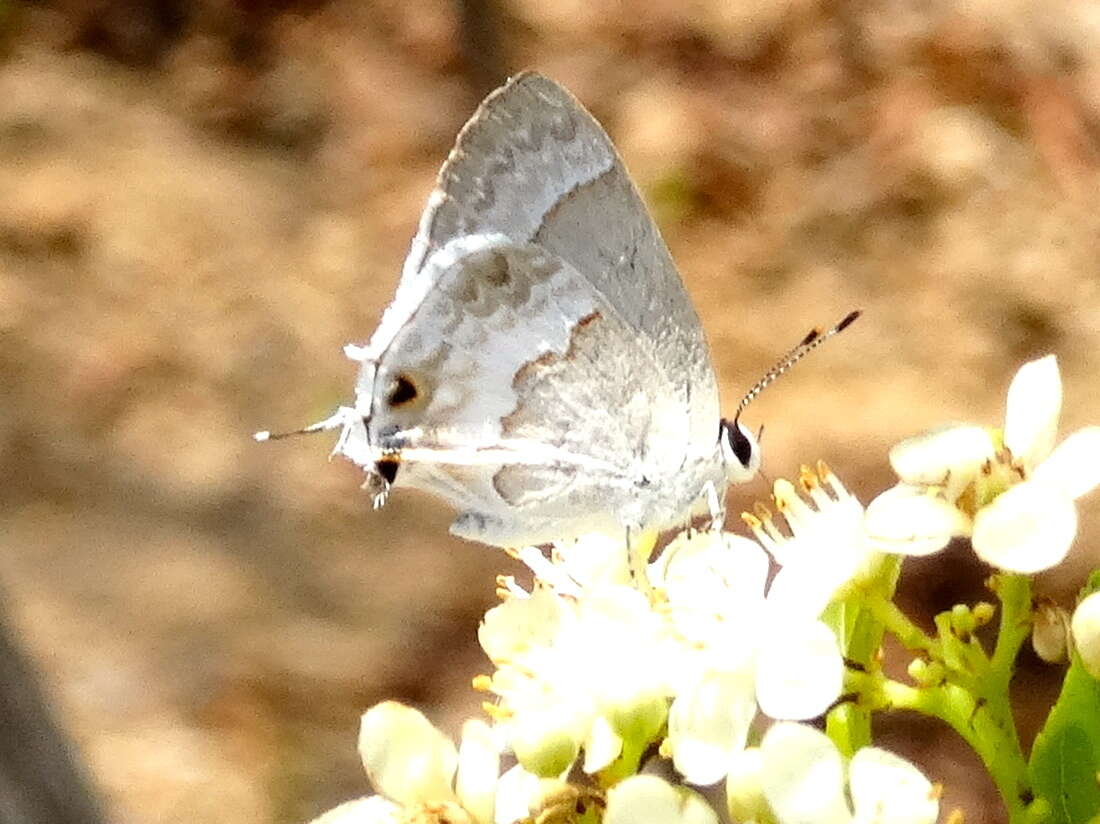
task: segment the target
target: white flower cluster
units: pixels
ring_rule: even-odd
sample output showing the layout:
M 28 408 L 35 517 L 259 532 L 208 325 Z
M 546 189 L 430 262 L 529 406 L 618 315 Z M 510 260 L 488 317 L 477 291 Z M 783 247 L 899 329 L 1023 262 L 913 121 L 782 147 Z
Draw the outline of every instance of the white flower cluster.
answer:
M 1056 360 L 1049 356 L 1021 367 L 1010 388 L 1004 430 L 959 424 L 903 442 L 889 454 L 900 481 L 866 510 L 824 466 L 774 486 L 774 510 L 761 506 L 746 520 L 757 541 L 720 531 L 682 532 L 646 570 L 647 581 L 634 581 L 623 542 L 593 535 L 544 553 L 532 547 L 515 553 L 535 575 L 528 590 L 511 578 L 500 579 L 502 602 L 485 615 L 477 636 L 495 670 L 474 683 L 493 698 L 484 705 L 492 723 L 467 721 L 458 748 L 414 709 L 387 701 L 364 714 L 359 749 L 376 795 L 341 805 L 314 824 L 508 824 L 531 821 L 610 822 L 614 824 L 717 824 L 717 814 L 697 792 L 653 775 L 636 774 L 648 752 L 664 755 L 686 785 L 709 786 L 724 780 L 730 818 L 774 824 L 933 824 L 939 815 L 938 791 L 915 767 L 892 753 L 866 746 L 846 760 L 826 735 L 798 722 L 822 716 L 841 696 L 844 666 L 835 634 L 820 618 L 830 603 L 855 595 L 882 570 L 885 553 L 920 555 L 938 551 L 954 536 L 968 536 L 979 556 L 1003 570 L 1025 574 L 1050 567 L 1066 556 L 1077 529 L 1074 501 L 1100 483 L 1100 427 L 1085 428 L 1054 447 L 1062 395 Z M 1100 599 L 1100 593 L 1081 602 L 1071 624 L 1074 642 L 1087 667 L 1100 677 Z M 749 746 L 750 727 L 761 713 L 774 721 L 757 746 Z M 1059 653 L 1059 633 L 1035 640 L 1051 657 Z M 516 762 L 502 772 L 504 757 Z
M 478 636 L 496 670 L 482 685 L 498 697 L 493 709 L 519 762 L 537 775 L 558 775 L 568 770 L 583 750 L 583 770 L 591 774 L 607 768 L 627 749 L 644 747 L 666 732 L 661 745 L 679 772 L 692 784 L 709 785 L 723 779 L 730 758 L 743 748 L 758 705 L 773 718 L 804 719 L 820 716 L 840 695 L 843 665 L 835 638 L 813 612 L 773 600 L 766 588 L 769 566 L 766 552 L 755 542 L 726 532 L 686 532 L 675 538 L 649 570 L 652 601 L 625 579 L 623 545 L 600 538 L 586 538 L 568 547 L 559 547 L 530 594 L 513 586 L 505 601 L 486 615 Z
M 784 722 L 772 726 L 764 736 L 759 747 L 745 750 L 735 761 L 726 787 L 731 818 L 737 821 L 777 821 L 784 824 L 932 824 L 939 816 L 939 790 L 916 768 L 906 760 L 881 748 L 865 747 L 857 751 L 847 764 L 829 737 L 807 725 Z
M 651 775 L 631 775 L 616 784 L 605 793 L 586 793 L 560 779 L 538 779 L 517 765 L 500 774 L 501 751 L 487 724 L 470 720 L 464 727 L 461 745 L 457 748 L 418 711 L 395 702 L 384 702 L 363 715 L 359 748 L 365 769 L 378 794 L 347 802 L 315 819 L 311 824 L 511 824 L 530 821 L 602 821 L 606 824 L 718 824 L 718 815 L 698 793 Z M 828 737 L 803 723 L 781 722 L 771 726 L 759 746 L 741 750 L 730 760 L 726 797 L 732 820 L 797 824 L 934 824 L 939 814 L 938 790 L 911 763 L 881 748 L 865 747 L 846 762 Z M 585 817 L 598 809 L 599 820 Z
M 1077 533 L 1077 516 L 1074 501 L 1100 484 L 1100 427 L 1085 427 L 1054 447 L 1062 402 L 1061 378 L 1054 355 L 1024 364 L 1009 387 L 1004 429 L 989 429 L 967 424 L 952 425 L 903 442 L 890 451 L 890 461 L 901 483 L 879 496 L 868 508 L 868 530 L 892 551 L 917 556 L 940 550 L 955 536 L 968 536 L 978 557 L 1005 571 L 1028 574 L 1050 568 L 1064 559 Z
M 365 714 L 360 748 L 368 774 L 379 795 L 346 804 L 320 820 L 327 824 L 422 821 L 481 824 L 527 821 L 562 802 L 575 811 L 584 800 L 567 780 L 572 771 L 598 776 L 610 789 L 596 799 L 602 821 L 657 824 L 718 822 L 714 810 L 693 791 L 650 775 L 633 775 L 644 752 L 657 747 L 688 785 L 707 786 L 727 778 L 731 812 L 741 809 L 747 791 L 768 822 L 849 821 L 849 817 L 804 818 L 798 807 L 832 810 L 837 794 L 849 793 L 860 815 L 857 779 L 882 751 L 862 750 L 852 762 L 846 791 L 843 760 L 832 745 L 820 746 L 820 733 L 792 721 L 822 715 L 841 695 L 843 664 L 834 635 L 818 616 L 831 599 L 876 564 L 876 546 L 863 531 L 863 508 L 823 466 L 818 473 L 804 472 L 798 489 L 784 480 L 776 484 L 775 501 L 787 534 L 766 509 L 749 519 L 761 543 L 723 532 L 686 532 L 676 537 L 649 568 L 645 592 L 631 581 L 625 545 L 597 535 L 554 548 L 549 558 L 533 547 L 516 553 L 535 574 L 529 592 L 510 578 L 501 580 L 502 603 L 485 614 L 478 637 L 496 671 L 474 682 L 495 699 L 485 707 L 495 723 L 467 722 L 459 750 L 415 710 L 388 702 Z M 920 797 L 929 815 L 894 819 L 888 805 L 879 821 L 935 822 L 938 809 L 931 787 L 915 768 L 895 756 L 881 755 L 900 771 L 908 770 L 903 786 Z M 759 712 L 780 720 L 758 748 L 746 749 L 751 723 Z M 769 588 L 769 559 L 764 547 L 782 564 Z M 500 753 L 509 752 L 518 763 L 500 775 Z M 783 755 L 786 747 L 799 751 L 794 762 Z M 781 788 L 792 780 L 802 789 Z

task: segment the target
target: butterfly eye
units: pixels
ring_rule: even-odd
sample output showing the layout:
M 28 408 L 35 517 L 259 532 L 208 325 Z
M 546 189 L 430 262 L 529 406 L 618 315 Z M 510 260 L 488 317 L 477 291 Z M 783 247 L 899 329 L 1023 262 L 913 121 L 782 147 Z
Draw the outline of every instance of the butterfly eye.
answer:
M 753 458 L 754 446 L 743 430 L 736 423 L 726 428 L 731 450 L 740 463 L 745 467 L 749 466 L 750 462 Z
M 390 407 L 401 407 L 410 405 L 420 397 L 420 392 L 415 382 L 408 376 L 400 373 L 394 380 L 391 388 L 387 397 L 387 402 Z

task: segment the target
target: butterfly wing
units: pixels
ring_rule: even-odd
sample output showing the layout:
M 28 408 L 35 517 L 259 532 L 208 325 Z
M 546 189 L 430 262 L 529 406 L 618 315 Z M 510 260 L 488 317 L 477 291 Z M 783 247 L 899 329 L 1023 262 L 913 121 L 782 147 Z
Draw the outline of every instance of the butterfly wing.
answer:
M 362 356 L 356 408 L 368 421 L 365 437 L 374 445 L 388 444 L 410 462 L 418 447 L 424 460 L 402 476 L 409 484 L 428 487 L 474 513 L 526 505 L 528 521 L 536 498 L 542 513 L 557 518 L 548 505 L 572 501 L 565 488 L 582 477 L 605 488 L 643 483 L 662 485 L 688 462 L 713 462 L 719 419 L 717 389 L 701 327 L 665 245 L 604 130 L 569 93 L 545 77 L 529 73 L 518 76 L 489 96 L 462 130 L 431 195 L 403 271 L 397 296 Z M 419 389 L 416 403 L 391 404 L 404 379 Z M 515 443 L 516 453 L 500 452 L 501 443 Z

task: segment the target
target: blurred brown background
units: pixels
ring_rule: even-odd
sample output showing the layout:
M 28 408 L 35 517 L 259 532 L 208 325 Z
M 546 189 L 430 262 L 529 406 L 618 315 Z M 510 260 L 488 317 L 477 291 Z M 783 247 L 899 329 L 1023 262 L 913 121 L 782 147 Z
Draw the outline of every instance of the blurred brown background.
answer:
M 115 822 L 298 822 L 367 789 L 354 750 L 358 713 L 382 697 L 417 702 L 449 731 L 479 704 L 467 683 L 483 667 L 473 629 L 507 563 L 500 553 L 447 538 L 447 511 L 413 493 L 372 514 L 352 465 L 326 462 L 328 436 L 258 447 L 249 433 L 310 423 L 350 397 L 355 371 L 339 347 L 367 339 L 390 296 L 421 207 L 456 131 L 484 93 L 515 69 L 535 67 L 566 84 L 608 127 L 660 222 L 707 329 L 727 406 L 807 329 L 861 306 L 866 318 L 754 403 L 749 422 L 766 424 L 766 470 L 775 477 L 823 456 L 865 501 L 892 482 L 885 451 L 896 439 L 949 419 L 998 423 L 1009 378 L 1024 358 L 1056 351 L 1066 380 L 1065 430 L 1100 420 L 1097 152 L 1100 133 L 1100 14 L 1092 0 L 440 0 L 432 1 L 74 0 L 29 4 L 0 0 L 0 608 Z M 918 759 L 973 821 L 1001 821 L 994 797 L 953 735 L 918 720 L 891 717 L 880 724 L 887 742 Z M 981 596 L 982 569 L 963 550 L 913 564 L 905 576 L 906 607 L 927 612 Z M 1099 503 L 1083 503 L 1083 532 L 1071 565 L 1042 577 L 1041 591 L 1068 604 L 1084 570 L 1095 563 Z M 1024 737 L 1030 737 L 1060 675 L 1028 658 L 1020 678 Z M 768 491 L 760 483 L 730 493 L 734 513 Z

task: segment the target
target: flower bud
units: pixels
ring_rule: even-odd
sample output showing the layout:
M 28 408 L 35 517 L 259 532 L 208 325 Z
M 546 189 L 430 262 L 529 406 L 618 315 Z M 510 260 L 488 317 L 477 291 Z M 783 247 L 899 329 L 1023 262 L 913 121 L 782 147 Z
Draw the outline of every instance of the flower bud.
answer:
M 557 777 L 569 769 L 578 756 L 580 748 L 580 736 L 572 723 L 573 719 L 558 716 L 548 711 L 537 715 L 528 713 L 515 721 L 510 739 L 513 751 L 518 761 L 528 772 L 543 778 Z
M 362 716 L 359 738 L 359 751 L 366 771 L 375 789 L 388 798 L 402 804 L 413 804 L 427 800 L 438 801 L 453 800 L 452 781 L 459 757 L 454 744 L 419 711 L 394 701 L 385 701 L 374 706 Z
M 1067 659 L 1069 629 L 1069 616 L 1063 608 L 1048 602 L 1038 604 L 1034 614 L 1031 640 L 1034 651 L 1039 658 L 1049 663 L 1060 663 Z
M 1087 671 L 1095 678 L 1100 678 L 1100 592 L 1094 592 L 1081 601 L 1074 612 L 1071 625 L 1074 644 Z
M 619 736 L 625 740 L 644 745 L 655 740 L 665 725 L 668 715 L 668 701 L 664 696 L 655 694 L 635 694 L 628 700 L 623 700 L 609 707 L 608 717 L 612 727 Z
M 968 606 L 964 604 L 956 604 L 951 611 L 951 627 L 958 636 L 965 638 L 974 632 L 977 626 L 977 623 L 972 612 Z
M 979 626 L 983 626 L 987 624 L 992 620 L 996 613 L 996 608 L 992 603 L 982 601 L 973 606 L 972 611 L 973 615 Z
M 945 678 L 944 668 L 941 663 L 920 658 L 912 659 L 908 666 L 907 671 L 911 678 L 920 686 L 934 686 L 940 684 Z

